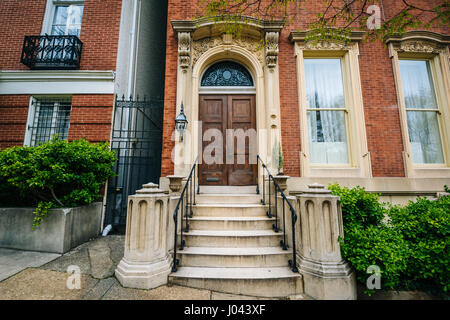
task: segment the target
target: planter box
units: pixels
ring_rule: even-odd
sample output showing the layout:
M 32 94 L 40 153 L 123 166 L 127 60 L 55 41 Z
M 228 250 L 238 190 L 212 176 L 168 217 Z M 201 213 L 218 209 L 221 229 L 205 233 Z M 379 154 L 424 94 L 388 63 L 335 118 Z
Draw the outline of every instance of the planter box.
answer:
M 34 251 L 58 253 L 62 254 L 98 235 L 101 227 L 102 202 L 96 202 L 89 205 L 80 207 L 54 209 L 50 210 L 48 217 L 43 220 L 40 227 L 32 231 L 33 215 L 34 208 L 0 208 L 0 247 Z

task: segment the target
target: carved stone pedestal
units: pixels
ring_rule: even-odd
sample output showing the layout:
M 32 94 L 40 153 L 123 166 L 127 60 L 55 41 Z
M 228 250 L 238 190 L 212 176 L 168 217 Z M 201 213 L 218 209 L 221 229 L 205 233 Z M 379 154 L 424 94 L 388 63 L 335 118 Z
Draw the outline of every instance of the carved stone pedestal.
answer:
M 342 214 L 338 196 L 334 196 L 322 185 L 314 184 L 309 186 L 309 188 L 307 192 L 298 196 L 300 216 L 300 227 L 299 242 L 300 244 L 298 252 L 299 260 L 299 271 L 303 275 L 304 283 L 305 293 L 314 298 L 319 299 L 356 299 L 356 278 L 354 273 L 347 262 L 342 259 L 338 237 L 343 237 Z
M 287 184 L 287 180 L 291 177 L 289 176 L 281 175 L 277 175 L 273 177 L 276 182 L 283 191 L 283 192 L 287 193 L 287 188 L 288 188 Z
M 168 226 L 168 214 L 167 216 L 169 196 L 165 191 L 158 189 L 158 185 L 151 183 L 143 185 L 143 189 L 138 190 L 135 195 L 129 197 L 128 201 L 128 205 L 125 246 L 124 256 L 117 267 L 115 274 L 122 286 L 143 289 L 151 289 L 167 283 L 169 274 L 171 271 L 171 258 L 168 252 L 167 238 Z

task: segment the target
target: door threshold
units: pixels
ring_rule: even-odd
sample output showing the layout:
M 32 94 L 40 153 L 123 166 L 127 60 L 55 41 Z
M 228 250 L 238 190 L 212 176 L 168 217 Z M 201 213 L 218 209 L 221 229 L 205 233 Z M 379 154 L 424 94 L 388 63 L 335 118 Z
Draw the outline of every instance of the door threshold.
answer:
M 222 186 L 200 185 L 200 194 L 252 194 L 256 194 L 256 185 L 242 186 L 227 186 L 229 185 Z

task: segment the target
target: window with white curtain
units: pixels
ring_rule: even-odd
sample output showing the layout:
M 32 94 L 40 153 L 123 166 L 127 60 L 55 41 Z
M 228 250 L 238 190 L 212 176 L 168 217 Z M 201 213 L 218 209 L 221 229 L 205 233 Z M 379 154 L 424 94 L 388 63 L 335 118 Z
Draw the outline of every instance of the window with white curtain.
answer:
M 444 163 L 444 158 L 438 117 L 439 111 L 437 103 L 434 85 L 429 61 L 425 60 L 408 60 L 399 60 L 400 71 L 407 119 L 409 137 L 413 162 L 417 164 L 440 164 Z
M 307 110 L 310 162 L 313 164 L 349 164 L 349 157 L 346 124 L 346 103 L 345 99 L 341 59 L 337 58 L 331 59 L 304 58 Z
M 84 5 L 84 1 L 75 0 L 67 1 L 53 0 L 54 7 L 54 13 L 52 25 L 51 30 L 51 35 L 75 35 L 80 37 L 82 17 L 83 13 Z

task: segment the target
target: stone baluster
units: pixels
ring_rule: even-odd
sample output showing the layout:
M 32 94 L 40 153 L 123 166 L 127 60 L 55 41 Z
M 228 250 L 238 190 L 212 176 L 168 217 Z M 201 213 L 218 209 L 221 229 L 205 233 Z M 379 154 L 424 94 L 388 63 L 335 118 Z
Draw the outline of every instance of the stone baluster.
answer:
M 170 216 L 168 213 L 169 209 L 169 196 L 166 191 L 160 190 L 156 184 L 150 183 L 143 185 L 143 189 L 137 190 L 135 195 L 129 196 L 128 201 L 128 205 L 124 256 L 117 267 L 115 274 L 122 286 L 145 289 L 151 289 L 167 283 L 169 274 L 171 270 L 172 259 L 169 253 L 169 248 L 167 237 Z
M 342 259 L 338 237 L 343 237 L 343 224 L 339 197 L 334 195 L 321 184 L 311 184 L 306 192 L 297 196 L 299 212 L 299 227 L 296 231 L 298 244 L 299 270 L 303 276 L 305 293 L 316 299 L 356 299 L 356 277 L 349 264 Z

